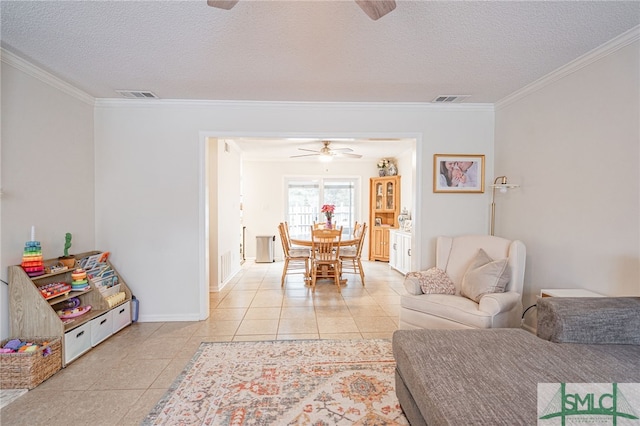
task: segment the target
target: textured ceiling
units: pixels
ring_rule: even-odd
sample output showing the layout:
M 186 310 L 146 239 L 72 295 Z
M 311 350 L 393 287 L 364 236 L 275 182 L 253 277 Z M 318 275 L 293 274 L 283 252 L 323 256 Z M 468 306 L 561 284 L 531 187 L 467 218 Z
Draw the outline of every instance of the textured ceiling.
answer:
M 151 91 L 165 99 L 301 101 L 366 101 L 429 102 L 441 94 L 472 95 L 465 102 L 493 103 L 639 24 L 640 5 L 637 1 L 493 2 L 398 1 L 397 9 L 376 22 L 368 18 L 353 0 L 319 1 L 241 1 L 230 11 L 208 7 L 205 1 L 1 1 L 2 46 L 98 98 L 116 98 L 118 89 Z

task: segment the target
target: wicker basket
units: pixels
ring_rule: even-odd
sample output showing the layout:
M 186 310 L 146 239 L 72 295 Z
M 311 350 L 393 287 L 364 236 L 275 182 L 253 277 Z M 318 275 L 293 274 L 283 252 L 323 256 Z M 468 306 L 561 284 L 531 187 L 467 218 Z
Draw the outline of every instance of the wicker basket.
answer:
M 57 337 L 52 338 L 38 338 L 20 339 L 39 344 L 49 342 L 48 346 L 38 347 L 36 351 L 28 353 L 4 353 L 0 354 L 0 389 L 33 389 L 61 369 L 62 363 L 61 338 Z M 4 346 L 9 340 L 8 339 L 1 342 L 0 346 Z M 47 356 L 44 352 L 47 347 L 51 349 Z

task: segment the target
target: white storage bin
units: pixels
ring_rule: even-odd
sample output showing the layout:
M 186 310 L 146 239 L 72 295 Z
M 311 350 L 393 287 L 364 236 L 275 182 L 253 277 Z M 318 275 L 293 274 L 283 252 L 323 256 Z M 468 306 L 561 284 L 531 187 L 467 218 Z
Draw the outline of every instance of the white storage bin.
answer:
M 123 304 L 118 306 L 111 310 L 112 314 L 113 333 L 117 332 L 128 325 L 132 323 L 131 312 L 131 303 L 132 302 L 128 301 Z
M 91 327 L 91 345 L 95 346 L 107 338 L 112 335 L 113 331 L 112 319 L 112 315 L 111 311 L 109 311 L 102 315 L 97 317 L 90 321 Z
M 65 333 L 64 338 L 64 348 L 65 364 L 67 364 L 75 359 L 87 351 L 91 348 L 91 323 L 87 322 L 81 326 L 73 329 Z

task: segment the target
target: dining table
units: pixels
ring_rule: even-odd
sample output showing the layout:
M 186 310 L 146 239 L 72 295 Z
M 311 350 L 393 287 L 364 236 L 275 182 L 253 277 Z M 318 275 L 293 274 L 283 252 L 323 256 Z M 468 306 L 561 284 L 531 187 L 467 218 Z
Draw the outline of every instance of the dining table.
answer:
M 292 246 L 307 247 L 312 247 L 312 242 L 310 234 L 308 237 L 300 238 L 291 238 L 290 240 Z M 340 243 L 340 247 L 357 246 L 360 240 L 351 238 L 349 239 L 341 239 Z M 347 283 L 347 279 L 340 276 L 340 284 L 344 285 Z M 323 275 L 327 275 L 321 270 L 319 270 L 320 274 L 319 273 L 319 278 L 323 278 Z

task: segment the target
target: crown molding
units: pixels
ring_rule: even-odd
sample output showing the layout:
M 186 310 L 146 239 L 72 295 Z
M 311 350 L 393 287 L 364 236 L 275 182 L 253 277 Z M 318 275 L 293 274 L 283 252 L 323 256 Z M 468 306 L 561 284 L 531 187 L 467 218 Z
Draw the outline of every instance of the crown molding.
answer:
M 4 48 L 0 48 L 0 57 L 1 61 L 63 92 L 89 105 L 94 106 L 95 102 L 95 98 L 65 81 L 59 78 Z
M 134 99 L 97 98 L 95 102 L 95 107 L 110 108 L 129 107 L 152 108 L 179 107 L 210 108 L 214 107 L 233 108 L 281 108 L 285 109 L 296 108 L 320 109 L 333 108 L 347 110 L 378 109 L 385 108 L 427 109 L 445 111 L 483 111 L 493 112 L 494 104 L 482 103 L 454 104 L 448 105 L 435 104 L 428 102 L 322 102 L 296 101 L 238 101 L 214 100 L 155 99 L 142 100 Z
M 632 28 L 593 50 L 583 55 L 539 79 L 529 84 L 496 102 L 495 107 L 496 111 L 522 99 L 535 92 L 585 67 L 639 40 L 640 40 L 640 25 Z
M 494 112 L 494 104 L 484 103 L 436 104 L 429 102 L 323 102 L 301 101 L 244 101 L 172 99 L 144 99 L 96 98 L 45 70 L 4 48 L 0 48 L 0 57 L 1 61 L 91 106 L 105 108 L 135 107 L 142 108 L 152 108 L 180 107 L 203 108 L 221 107 L 228 108 L 280 108 L 284 109 L 297 108 L 320 109 L 333 108 L 347 110 L 380 109 L 394 108 L 417 109 L 426 109 L 438 111 L 473 111 Z

